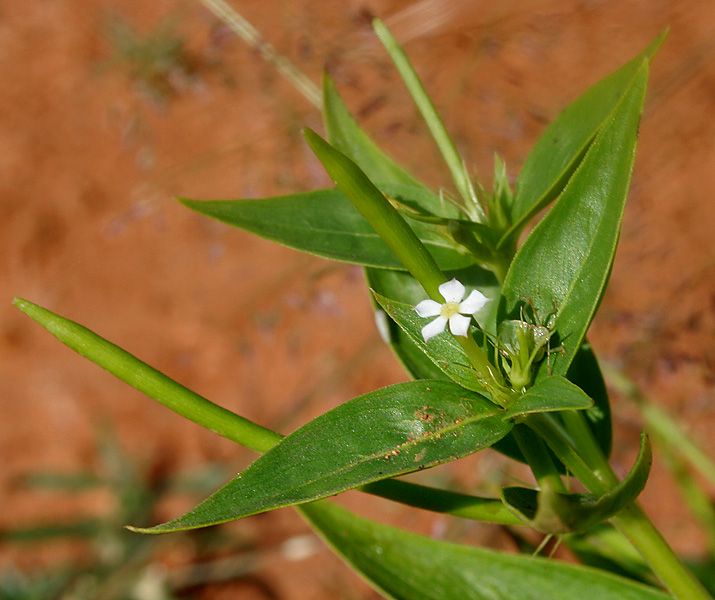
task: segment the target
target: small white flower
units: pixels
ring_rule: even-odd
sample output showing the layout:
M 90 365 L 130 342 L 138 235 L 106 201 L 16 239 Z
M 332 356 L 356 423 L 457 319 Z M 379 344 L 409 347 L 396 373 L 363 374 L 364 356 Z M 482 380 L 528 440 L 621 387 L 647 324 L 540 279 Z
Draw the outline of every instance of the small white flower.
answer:
M 471 320 L 471 316 L 478 311 L 490 300 L 476 289 L 464 300 L 465 286 L 457 280 L 453 279 L 439 285 L 439 291 L 446 303 L 441 304 L 431 299 L 422 300 L 414 309 L 420 317 L 438 317 L 422 328 L 422 334 L 425 341 L 443 332 L 448 322 L 450 331 L 453 335 L 466 337 Z

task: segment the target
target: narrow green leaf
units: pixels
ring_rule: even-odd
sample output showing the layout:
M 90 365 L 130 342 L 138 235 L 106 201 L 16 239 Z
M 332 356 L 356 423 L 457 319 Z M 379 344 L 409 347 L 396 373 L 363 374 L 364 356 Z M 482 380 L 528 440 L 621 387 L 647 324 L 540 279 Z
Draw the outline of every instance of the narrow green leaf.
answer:
M 505 503 L 514 510 L 516 514 L 528 522 L 537 530 L 546 533 L 562 533 L 587 530 L 616 515 L 625 507 L 633 502 L 643 490 L 648 479 L 652 462 L 652 452 L 648 437 L 644 435 L 641 438 L 641 447 L 635 464 L 627 476 L 617 485 L 600 497 L 589 494 L 564 494 L 550 490 L 539 491 L 527 488 L 515 487 L 502 489 L 502 495 Z
M 520 525 L 524 522 L 507 508 L 500 499 L 478 497 L 442 489 L 437 489 L 397 479 L 387 479 L 361 486 L 360 490 L 369 493 L 373 493 L 381 497 L 408 504 L 409 506 L 469 519 L 507 525 Z
M 354 161 L 371 180 L 383 191 L 391 195 L 398 193 L 403 194 L 429 213 L 446 217 L 453 217 L 459 214 L 455 206 L 443 201 L 435 194 L 385 154 L 359 126 L 348 110 L 338 92 L 332 79 L 326 73 L 323 83 L 323 100 L 324 120 L 328 138 L 332 145 Z
M 183 204 L 200 213 L 293 248 L 326 258 L 359 264 L 391 269 L 405 269 L 395 254 L 355 208 L 344 194 L 337 190 L 318 190 L 288 196 L 250 200 L 198 201 L 182 199 Z M 440 266 L 447 269 L 459 268 L 472 263 L 471 258 L 440 235 L 429 224 L 413 223 L 413 230 Z
M 438 290 L 439 285 L 445 281 L 445 276 L 414 232 L 385 197 L 353 161 L 311 130 L 307 129 L 303 131 L 307 142 L 341 192 L 345 194 L 357 209 L 397 257 L 403 265 L 424 288 L 431 297 L 437 299 L 441 297 Z
M 480 206 L 476 200 L 470 179 L 463 162 L 436 109 L 408 58 L 388 29 L 378 18 L 373 21 L 373 29 L 390 56 L 411 96 L 427 125 L 449 169 L 458 191 L 468 204 L 475 211 L 479 221 L 483 221 L 485 216 Z
M 420 380 L 392 386 L 363 395 L 320 416 L 288 436 L 258 459 L 246 470 L 184 516 L 153 528 L 136 530 L 148 533 L 159 533 L 203 527 L 236 519 L 286 506 L 304 503 L 332 495 L 372 482 L 430 467 L 470 454 L 491 445 L 509 432 L 512 426 L 501 418 L 502 411 L 483 397 L 469 392 L 449 382 Z
M 504 239 L 519 231 L 528 220 L 561 192 L 599 130 L 605 125 L 637 78 L 643 61 L 652 59 L 668 33 L 664 31 L 642 52 L 622 67 L 593 86 L 565 109 L 541 136 L 528 156 L 518 177 L 516 195 L 511 207 L 510 220 L 513 226 Z
M 530 388 L 507 408 L 505 418 L 511 418 L 524 416 L 528 414 L 544 412 L 552 412 L 566 410 L 585 410 L 591 408 L 594 403 L 580 388 L 562 376 L 551 376 L 543 379 Z
M 360 518 L 340 507 L 324 503 L 303 506 L 302 512 L 325 540 L 376 589 L 386 597 L 398 600 L 535 600 L 563 598 L 591 598 L 601 600 L 665 600 L 669 597 L 661 591 L 604 572 L 547 559 L 521 555 L 510 555 L 489 550 L 443 542 Z
M 638 125 L 646 87 L 648 70 L 645 62 L 608 123 L 602 128 L 577 171 L 571 179 L 554 207 L 532 232 L 512 262 L 502 290 L 504 300 L 500 309 L 505 318 L 517 318 L 523 308 L 533 313 L 536 321 L 552 321 L 555 332 L 551 339 L 551 348 L 561 345 L 561 351 L 552 353 L 550 361 L 542 360 L 537 377 L 548 376 L 547 362 L 551 362 L 552 374 L 565 375 L 580 347 L 600 300 L 611 270 L 632 169 Z
M 136 389 L 175 412 L 222 436 L 254 450 L 264 451 L 273 446 L 282 436 L 217 405 L 193 392 L 140 360 L 126 351 L 83 326 L 24 299 L 16 298 L 13 304 L 46 329 L 64 344 Z

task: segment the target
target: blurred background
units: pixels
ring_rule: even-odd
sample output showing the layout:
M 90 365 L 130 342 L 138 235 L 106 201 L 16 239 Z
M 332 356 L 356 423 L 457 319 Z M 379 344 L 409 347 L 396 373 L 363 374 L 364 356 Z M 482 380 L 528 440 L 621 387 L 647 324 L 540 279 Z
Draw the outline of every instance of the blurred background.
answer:
M 321 128 L 319 113 L 295 88 L 198 0 L 50 0 L 23 3 L 0 0 L 0 228 L 0 598 L 276 599 L 377 597 L 312 535 L 294 511 L 286 509 L 202 533 L 145 539 L 121 530 L 121 524 L 149 524 L 177 515 L 253 460 L 253 454 L 174 415 L 71 352 L 9 305 L 14 294 L 81 322 L 210 399 L 283 433 L 355 395 L 407 378 L 378 337 L 360 269 L 295 253 L 187 211 L 174 198 L 234 198 L 267 196 L 326 186 L 328 179 L 301 139 L 301 127 Z M 372 16 L 383 17 L 408 51 L 472 171 L 489 185 L 494 151 L 504 156 L 512 179 L 543 127 L 586 87 L 625 62 L 667 25 L 671 34 L 654 62 L 630 199 L 613 277 L 590 336 L 598 354 L 637 381 L 653 401 L 671 411 L 710 455 L 715 455 L 715 242 L 715 4 L 710 0 L 582 1 L 355 0 L 234 0 L 231 5 L 316 83 L 327 65 L 353 112 L 380 144 L 434 187 L 448 185 L 448 177 L 417 113 L 369 27 Z M 451 520 L 348 494 L 346 501 L 362 513 L 446 539 L 513 549 L 515 541 L 498 528 Z M 642 502 L 677 550 L 694 556 L 703 551 L 706 537 L 693 523 L 659 456 Z M 524 474 L 498 454 L 486 453 L 419 475 L 419 481 L 482 493 Z M 635 456 L 641 424 L 638 412 L 614 392 L 615 467 L 625 473 Z

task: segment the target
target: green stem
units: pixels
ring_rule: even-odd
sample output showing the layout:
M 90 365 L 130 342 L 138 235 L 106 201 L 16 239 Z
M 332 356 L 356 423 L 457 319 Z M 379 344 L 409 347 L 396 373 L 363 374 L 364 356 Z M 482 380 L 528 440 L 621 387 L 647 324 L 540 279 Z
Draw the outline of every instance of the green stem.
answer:
M 16 298 L 13 304 L 46 329 L 63 343 L 121 380 L 180 415 L 238 444 L 259 452 L 266 452 L 276 445 L 283 436 L 234 413 L 206 399 L 173 380 L 126 351 L 83 326 L 24 299 Z M 491 521 L 506 524 L 517 524 L 521 523 L 503 505 L 500 500 L 480 498 L 394 480 L 386 480 L 365 486 L 363 491 L 405 504 L 475 520 Z
M 610 488 L 614 486 L 618 483 L 618 479 L 611 468 L 591 430 L 588 425 L 582 411 L 563 411 L 561 414 L 566 430 L 573 440 L 577 440 L 578 448 L 580 454 L 584 459 L 587 464 L 593 468 L 594 475 Z
M 540 437 L 536 435 L 526 426 L 522 424 L 517 424 L 512 431 L 518 445 L 533 472 L 536 479 L 539 485 L 542 490 L 549 490 L 561 493 L 567 492 L 560 475 L 544 443 Z
M 675 597 L 681 600 L 712 600 L 711 596 L 702 585 L 684 565 L 654 525 L 637 504 L 633 503 L 625 508 L 612 519 L 614 525 L 627 537 L 642 556 L 656 575 Z
M 655 574 L 676 598 L 683 600 L 711 600 L 711 596 L 681 561 L 660 533 L 638 505 L 634 503 L 625 508 L 612 519 L 613 523 L 630 541 L 648 563 Z M 583 446 L 590 449 L 588 465 L 575 449 L 573 441 L 565 431 L 554 421 L 543 415 L 532 415 L 527 420 L 528 425 L 540 434 L 558 457 L 592 493 L 600 495 L 609 490 L 617 479 L 606 459 L 593 439 L 593 435 L 580 414 L 581 425 L 570 419 L 569 425 L 578 434 L 579 450 Z
M 588 465 L 576 450 L 576 445 L 569 435 L 557 421 L 550 416 L 543 414 L 533 414 L 525 418 L 525 423 L 543 438 L 547 444 L 564 464 L 589 490 L 596 494 L 602 494 L 608 491 L 608 486 L 595 473 L 592 467 Z

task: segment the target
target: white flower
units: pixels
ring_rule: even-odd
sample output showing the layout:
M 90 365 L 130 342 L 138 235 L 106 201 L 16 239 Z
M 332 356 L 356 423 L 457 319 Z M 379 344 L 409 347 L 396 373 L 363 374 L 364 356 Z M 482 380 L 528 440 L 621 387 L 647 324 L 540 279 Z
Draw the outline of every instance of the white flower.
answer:
M 453 335 L 466 337 L 471 320 L 471 316 L 478 311 L 490 300 L 476 289 L 464 300 L 465 286 L 457 280 L 453 279 L 439 285 L 439 291 L 446 303 L 441 304 L 431 299 L 422 300 L 414 309 L 420 317 L 438 317 L 422 328 L 422 334 L 425 341 L 443 332 L 448 322 L 450 331 Z

